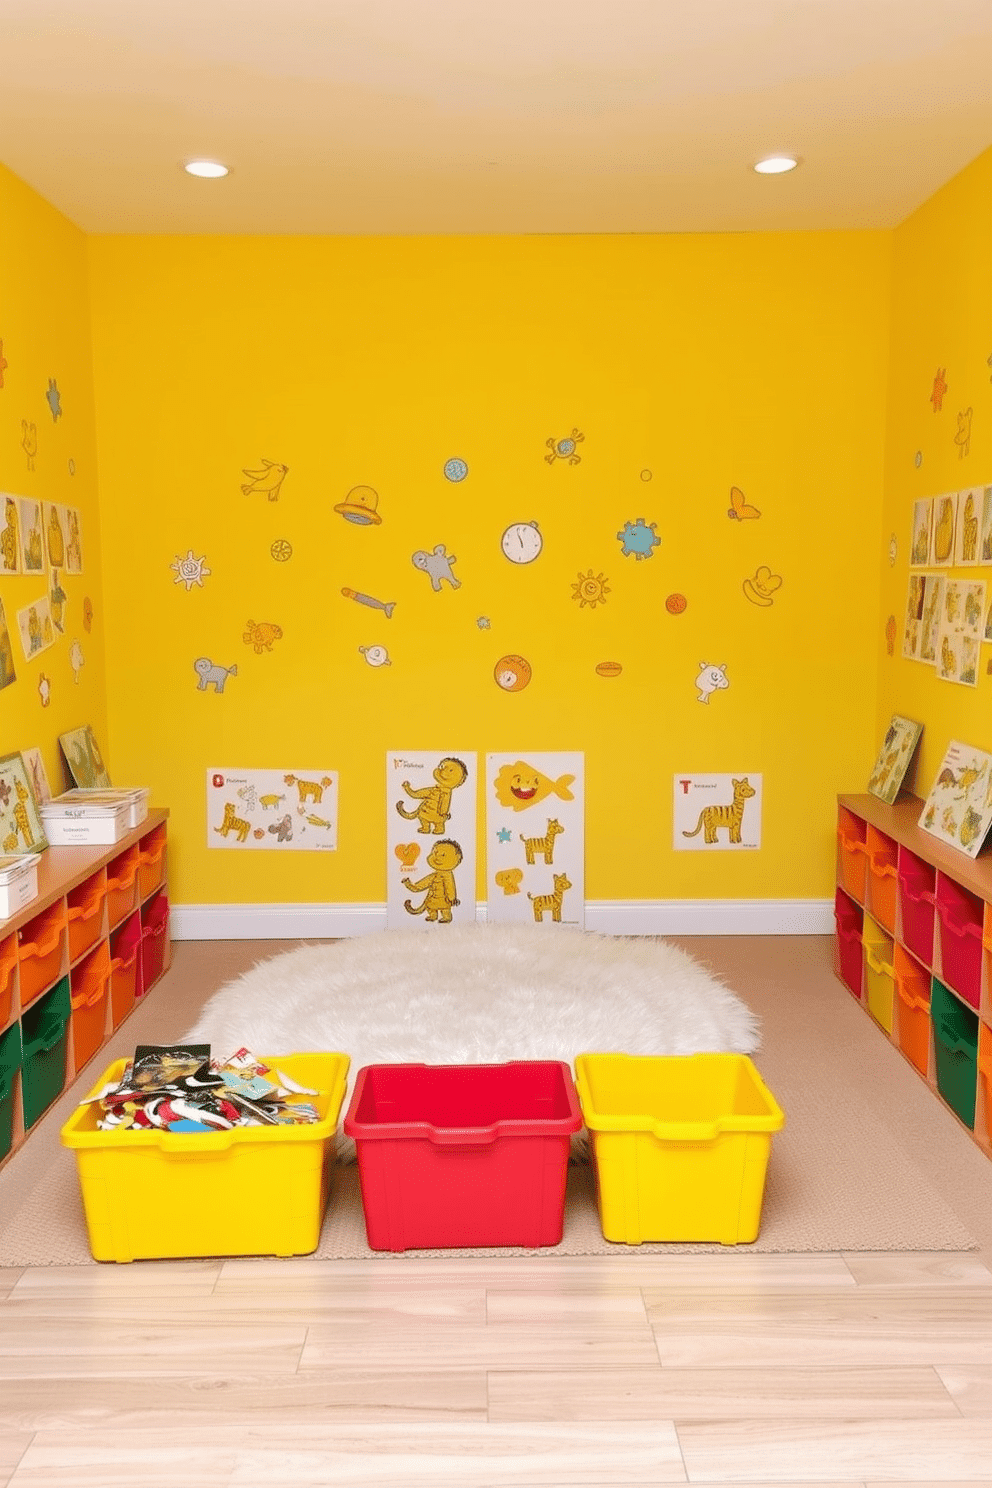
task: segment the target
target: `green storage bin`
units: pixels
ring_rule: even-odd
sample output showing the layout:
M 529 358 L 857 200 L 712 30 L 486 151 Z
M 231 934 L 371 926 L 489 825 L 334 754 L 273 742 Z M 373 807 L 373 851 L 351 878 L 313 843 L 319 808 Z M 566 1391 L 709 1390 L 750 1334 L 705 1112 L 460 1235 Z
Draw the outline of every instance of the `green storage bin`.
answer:
M 974 1130 L 977 1092 L 977 1054 L 980 1018 L 935 977 L 932 988 L 931 1005 L 937 1085 L 940 1095 L 970 1129 Z
M 22 1070 L 22 1099 L 25 1129 L 30 1128 L 61 1093 L 65 1083 L 68 1028 L 71 1012 L 70 980 L 67 975 L 57 985 L 22 1014 L 23 1053 Z
M 0 1035 L 0 1160 L 6 1157 L 12 1146 L 14 1097 L 14 1085 L 17 1072 L 21 1065 L 21 1042 L 19 1025 L 15 1024 Z

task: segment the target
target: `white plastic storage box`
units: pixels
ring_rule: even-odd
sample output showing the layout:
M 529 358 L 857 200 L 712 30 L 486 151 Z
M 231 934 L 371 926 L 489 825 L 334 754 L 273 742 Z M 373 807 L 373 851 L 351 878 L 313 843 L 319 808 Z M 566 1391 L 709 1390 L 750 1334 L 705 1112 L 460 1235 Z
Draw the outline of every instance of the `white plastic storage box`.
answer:
M 41 805 L 40 811 L 47 839 L 51 845 L 79 845 L 115 843 L 131 830 L 132 801 L 129 792 L 73 790 Z
M 38 856 L 33 854 L 0 856 L 0 920 L 11 917 L 38 895 Z

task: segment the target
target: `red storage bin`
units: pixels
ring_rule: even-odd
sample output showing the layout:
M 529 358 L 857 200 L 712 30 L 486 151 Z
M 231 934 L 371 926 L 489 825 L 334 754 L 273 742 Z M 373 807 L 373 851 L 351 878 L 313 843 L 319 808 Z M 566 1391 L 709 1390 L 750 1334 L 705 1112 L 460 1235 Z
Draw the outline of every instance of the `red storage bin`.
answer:
M 70 975 L 71 997 L 71 1022 L 74 1057 L 74 1068 L 77 1073 L 103 1044 L 106 1030 L 108 988 L 111 972 L 109 945 L 104 941 L 89 956 L 72 968 Z
M 894 975 L 896 987 L 896 1026 L 899 1046 L 924 1078 L 928 1076 L 930 1044 L 930 1002 L 931 974 L 897 943 L 894 947 Z
M 498 1065 L 372 1065 L 360 1069 L 342 1129 L 355 1140 L 368 1243 L 375 1250 L 506 1245 L 536 1247 L 559 1244 L 563 1231 L 565 1191 L 571 1136 L 584 1124 L 569 1066 L 560 1062 L 517 1061 Z
M 898 880 L 902 930 L 901 939 L 908 948 L 925 966 L 933 967 L 936 869 L 905 848 L 900 848 L 898 863 Z
M 115 1030 L 133 1008 L 135 1000 L 142 993 L 141 968 L 142 928 L 140 915 L 136 912 L 110 936 L 110 990 L 112 1026 Z
M 867 853 L 866 843 L 867 823 L 841 805 L 838 818 L 838 875 L 842 885 L 859 903 L 864 904 L 866 895 Z
M 865 847 L 865 854 L 867 862 L 866 889 L 866 907 L 871 915 L 883 926 L 891 932 L 895 931 L 897 888 L 897 843 L 891 838 L 868 823 Z
M 101 870 L 67 893 L 66 897 L 70 962 L 74 962 L 95 944 L 101 936 L 103 928 L 103 907 L 107 892 L 107 878 L 105 870 Z
M 863 964 L 862 945 L 863 911 L 838 887 L 835 896 L 835 909 L 837 960 L 839 974 L 854 996 L 860 999 L 863 991 Z
M 140 844 L 135 844 L 107 865 L 107 888 L 108 924 L 111 928 L 116 925 L 135 907 L 136 879 L 138 875 L 141 852 Z
M 60 900 L 21 927 L 17 932 L 21 1007 L 25 1007 L 39 994 L 59 979 L 62 967 L 66 928 L 65 903 Z
M 140 913 L 141 923 L 141 992 L 146 992 L 163 973 L 168 927 L 168 899 L 164 890 L 143 905 Z
M 166 826 L 163 824 L 155 828 L 139 841 L 139 897 L 143 901 L 160 885 L 164 882 L 165 876 Z
M 11 934 L 0 941 L 0 1029 L 4 1029 L 10 1021 L 14 1010 L 14 974 L 18 957 L 17 934 Z
M 976 1011 L 980 1004 L 984 910 L 984 901 L 942 873 L 937 873 L 935 900 L 941 957 L 941 979 Z

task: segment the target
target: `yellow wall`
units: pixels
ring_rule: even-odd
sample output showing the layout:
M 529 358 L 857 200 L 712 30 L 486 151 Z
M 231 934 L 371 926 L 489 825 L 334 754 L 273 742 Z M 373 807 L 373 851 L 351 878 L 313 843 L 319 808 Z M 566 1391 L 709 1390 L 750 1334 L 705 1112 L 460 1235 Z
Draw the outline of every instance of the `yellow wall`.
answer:
M 875 749 L 878 588 L 891 235 L 841 234 L 389 240 L 93 238 L 90 250 L 107 617 L 110 757 L 115 784 L 146 784 L 171 811 L 170 875 L 175 903 L 375 901 L 385 898 L 383 776 L 386 749 L 586 751 L 588 899 L 817 897 L 831 892 L 836 791 L 861 787 Z M 339 849 L 335 854 L 243 854 L 206 850 L 204 771 L 216 766 L 337 768 L 341 783 Z M 764 773 L 764 839 L 761 853 L 673 853 L 672 775 L 685 770 Z M 545 550 L 529 567 L 511 566 L 499 551 L 505 526 L 537 520 Z M 435 594 L 410 555 L 443 542 L 462 586 Z M 333 511 L 356 484 L 378 492 L 381 526 L 360 528 Z M 639 517 L 656 524 L 662 544 L 647 561 L 623 556 L 616 532 Z M 503 653 L 522 653 L 534 667 L 531 686 L 511 695 L 496 688 L 492 668 Z M 290 467 L 276 502 L 240 486 L 264 457 Z M 770 607 L 752 605 L 741 586 L 764 563 L 784 579 Z M 730 687 L 701 706 L 693 682 L 700 662 L 725 663 Z M 196 689 L 198 656 L 239 669 L 221 695 Z M 579 609 L 572 587 L 588 569 L 609 583 L 605 604 Z M 248 620 L 278 624 L 284 636 L 260 656 L 242 640 Z M 171 564 L 191 550 L 211 568 L 201 587 L 178 584 Z M 546 462 L 547 442 L 581 430 L 580 463 Z M 343 586 L 397 603 L 391 620 L 341 596 Z M 733 485 L 762 513 L 756 521 L 727 518 Z M 373 670 L 358 648 L 387 644 L 392 665 Z M 468 478 L 454 485 L 442 473 L 450 456 L 468 461 Z M 603 681 L 593 669 L 605 658 L 623 663 L 621 677 Z M 293 544 L 288 563 L 269 556 L 274 539 Z M 664 609 L 673 591 L 689 600 L 681 617 Z
M 901 644 L 907 593 L 913 501 L 970 486 L 992 484 L 992 274 L 992 149 L 934 195 L 894 234 L 892 342 L 880 591 L 881 617 L 876 637 L 880 680 L 876 731 L 880 737 L 893 712 L 901 713 L 925 724 L 911 787 L 925 798 L 934 780 L 948 744 L 953 738 L 992 752 L 991 679 L 985 670 L 992 648 L 983 644 L 977 688 L 941 681 L 933 667 L 901 656 Z M 973 409 L 969 452 L 956 442 L 959 411 Z M 992 599 L 992 568 L 971 567 L 941 571 L 986 582 Z M 931 398 L 935 378 L 942 368 L 947 389 L 938 412 Z M 883 628 L 890 613 L 896 618 L 897 632 L 893 654 L 889 656 Z M 891 533 L 897 538 L 897 560 L 891 566 L 887 548 Z
M 0 576 L 0 593 L 11 637 L 17 681 L 0 690 L 0 754 L 39 746 L 53 792 L 71 785 L 57 744 L 59 734 L 89 722 L 106 748 L 106 695 L 103 649 L 104 624 L 85 236 L 16 177 L 0 166 L 0 337 L 3 361 L 0 395 L 0 491 L 74 507 L 80 512 L 84 570 L 80 575 L 58 571 L 59 585 L 67 595 L 63 632 L 52 647 L 26 661 L 17 631 L 17 612 L 50 592 L 50 574 Z M 23 422 L 36 426 L 37 447 L 32 470 L 23 444 Z M 56 383 L 61 411 L 56 418 L 46 396 L 51 379 Z M 84 661 L 80 668 L 69 665 L 72 642 L 78 641 Z M 44 707 L 38 683 L 43 673 L 50 681 L 50 703 Z M 84 625 L 84 601 L 88 597 L 94 610 L 90 630 Z

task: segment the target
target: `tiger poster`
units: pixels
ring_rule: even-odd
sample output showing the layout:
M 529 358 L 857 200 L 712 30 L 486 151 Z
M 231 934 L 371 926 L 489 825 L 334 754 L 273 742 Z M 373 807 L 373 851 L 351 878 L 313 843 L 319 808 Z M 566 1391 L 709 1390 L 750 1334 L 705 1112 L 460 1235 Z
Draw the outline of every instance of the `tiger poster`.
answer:
M 584 755 L 579 752 L 529 752 L 517 753 L 491 753 L 486 756 L 486 845 L 487 919 L 494 922 L 584 928 Z
M 734 774 L 692 774 L 676 773 L 674 779 L 673 846 L 676 851 L 743 851 L 761 849 L 762 775 L 751 771 Z

